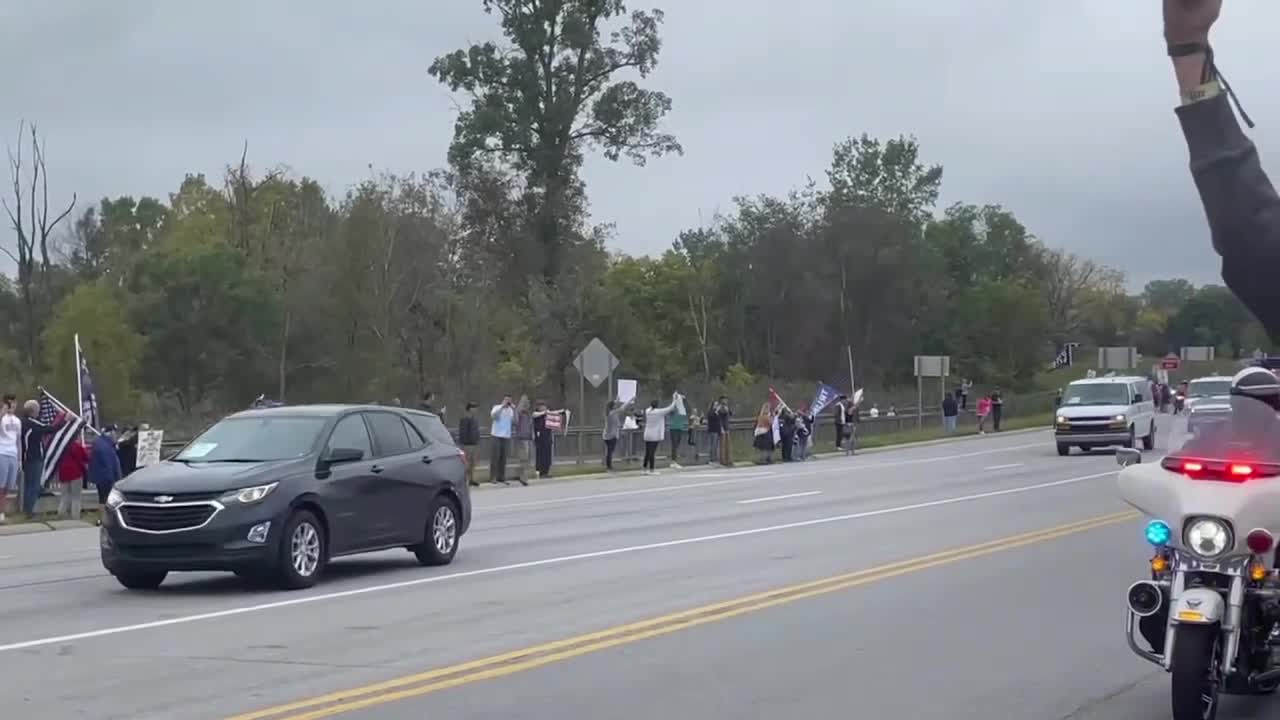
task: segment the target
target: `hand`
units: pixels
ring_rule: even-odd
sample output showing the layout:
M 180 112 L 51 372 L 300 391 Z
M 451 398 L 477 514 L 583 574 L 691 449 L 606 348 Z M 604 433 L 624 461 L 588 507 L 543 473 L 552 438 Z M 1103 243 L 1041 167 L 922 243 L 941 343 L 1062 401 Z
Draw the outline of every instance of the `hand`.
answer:
M 1168 44 L 1207 43 L 1210 29 L 1220 16 L 1223 0 L 1163 0 L 1164 35 Z

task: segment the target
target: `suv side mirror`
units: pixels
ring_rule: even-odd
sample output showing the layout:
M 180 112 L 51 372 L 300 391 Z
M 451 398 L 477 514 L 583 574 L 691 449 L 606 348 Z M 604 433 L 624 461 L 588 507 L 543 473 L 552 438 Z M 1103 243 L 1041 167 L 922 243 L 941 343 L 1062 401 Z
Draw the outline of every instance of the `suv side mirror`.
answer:
M 330 466 L 358 461 L 364 458 L 364 454 L 362 450 L 354 448 L 332 448 L 322 456 L 321 461 L 323 465 Z
M 1132 465 L 1140 464 L 1142 460 L 1142 456 L 1141 451 L 1131 448 L 1118 448 L 1116 452 L 1116 461 L 1119 466 L 1124 467 L 1128 467 Z

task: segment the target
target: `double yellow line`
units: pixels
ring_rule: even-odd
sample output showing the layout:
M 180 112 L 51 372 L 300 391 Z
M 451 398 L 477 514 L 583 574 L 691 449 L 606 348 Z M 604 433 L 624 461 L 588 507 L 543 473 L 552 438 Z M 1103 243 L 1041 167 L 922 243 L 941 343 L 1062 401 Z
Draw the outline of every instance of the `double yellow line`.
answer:
M 1050 528 L 750 595 L 506 653 L 235 716 L 226 720 L 316 720 L 533 669 L 595 652 L 805 599 L 962 561 L 1052 540 L 1139 517 L 1138 512 L 1126 511 Z

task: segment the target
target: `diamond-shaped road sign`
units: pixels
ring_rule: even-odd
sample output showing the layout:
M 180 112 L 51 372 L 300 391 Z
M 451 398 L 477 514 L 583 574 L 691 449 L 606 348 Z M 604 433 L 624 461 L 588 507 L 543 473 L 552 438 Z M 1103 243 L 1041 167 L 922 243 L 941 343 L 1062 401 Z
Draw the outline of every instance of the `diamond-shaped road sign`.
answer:
M 620 364 L 620 360 L 609 350 L 599 338 L 593 338 L 581 352 L 574 358 L 573 365 L 578 371 L 594 388 L 598 388 L 612 373 Z

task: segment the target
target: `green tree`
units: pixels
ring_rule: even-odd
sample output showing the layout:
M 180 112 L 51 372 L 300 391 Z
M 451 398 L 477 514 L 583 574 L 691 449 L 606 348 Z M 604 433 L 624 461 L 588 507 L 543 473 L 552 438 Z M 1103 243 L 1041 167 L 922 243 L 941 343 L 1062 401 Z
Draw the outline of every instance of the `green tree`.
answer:
M 1156 280 L 1148 282 L 1144 288 L 1142 295 L 1142 300 L 1147 307 L 1157 310 L 1167 315 L 1176 314 L 1196 294 L 1196 287 L 1190 281 L 1180 278 L 1164 280 Z
M 138 406 L 134 382 L 144 348 L 143 339 L 130 320 L 128 299 L 121 290 L 110 285 L 95 282 L 81 285 L 57 305 L 50 323 L 44 330 L 42 344 L 45 349 L 46 383 L 59 398 L 73 407 L 76 401 L 77 373 L 75 358 L 75 336 L 79 335 L 81 348 L 89 362 L 95 383 L 102 417 L 112 421 L 133 415 Z
M 489 42 L 441 56 L 430 66 L 429 73 L 454 91 L 470 95 L 470 106 L 459 114 L 450 151 L 451 162 L 464 167 L 494 156 L 513 167 L 525 177 L 525 201 L 540 267 L 536 269 L 546 281 L 557 282 L 563 267 L 565 234 L 584 210 L 584 188 L 578 176 L 586 149 L 597 147 L 612 161 L 625 157 L 640 165 L 648 158 L 682 150 L 674 137 L 658 128 L 672 105 L 668 96 L 617 76 L 631 71 L 644 79 L 656 65 L 661 45 L 659 27 L 664 17 L 660 11 L 629 13 L 623 0 L 482 0 L 485 12 L 499 14 L 506 47 Z M 606 28 L 616 20 L 621 25 L 611 32 Z
M 135 323 L 147 340 L 142 362 L 143 377 L 150 388 L 176 399 L 182 409 L 188 412 L 206 400 L 213 399 L 234 407 L 269 389 L 273 374 L 269 356 L 263 349 L 272 345 L 279 300 L 262 274 L 249 267 L 243 255 L 221 241 L 186 245 L 162 245 L 143 256 L 135 271 Z

